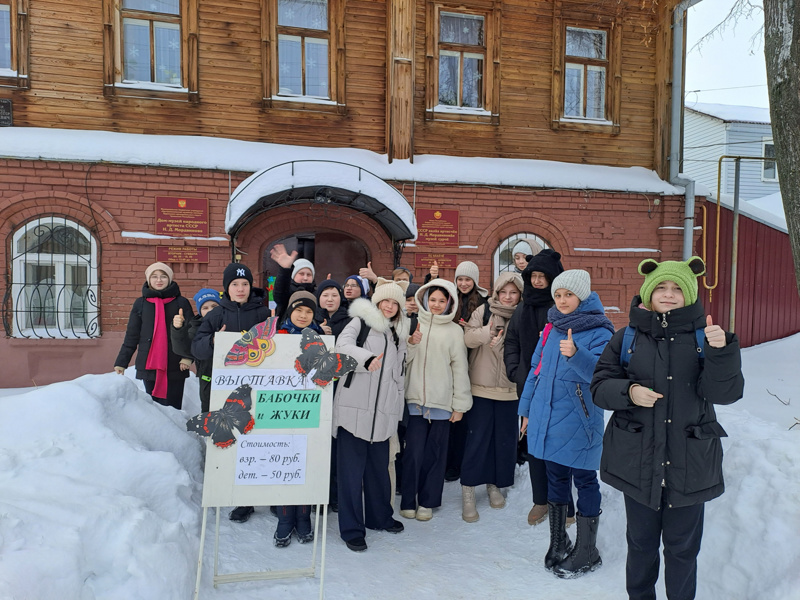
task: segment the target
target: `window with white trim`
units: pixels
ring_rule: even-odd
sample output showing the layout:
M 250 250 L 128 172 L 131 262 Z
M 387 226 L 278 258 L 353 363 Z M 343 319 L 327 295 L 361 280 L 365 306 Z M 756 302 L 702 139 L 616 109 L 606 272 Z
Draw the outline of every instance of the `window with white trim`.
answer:
M 473 108 L 484 108 L 483 80 L 486 50 L 485 43 L 485 18 L 479 15 L 453 13 L 442 11 L 439 15 L 439 72 L 438 87 L 439 105 Z
M 182 87 L 181 50 L 181 17 L 179 0 L 122 0 L 121 12 L 122 24 L 122 83 L 144 82 Z
M 761 179 L 765 182 L 778 182 L 777 164 L 775 160 L 775 150 L 773 140 L 770 138 L 765 138 L 762 144 L 762 156 L 766 159 L 773 159 L 762 161 L 762 174 Z
M 278 95 L 289 96 L 306 96 L 312 98 L 331 99 L 330 80 L 330 27 L 328 0 L 277 0 L 277 27 Z
M 493 272 L 495 280 L 501 274 L 505 272 L 518 272 L 522 270 L 517 267 L 514 260 L 515 250 L 530 248 L 529 240 L 539 244 L 542 249 L 551 247 L 548 243 L 538 235 L 530 232 L 520 232 L 512 235 L 500 242 L 493 255 Z M 534 254 L 538 253 L 536 248 L 531 248 L 531 252 Z
M 10 74 L 16 70 L 12 68 L 12 30 L 11 7 L 10 0 L 0 0 L 0 72 L 6 71 Z
M 607 32 L 603 30 L 596 30 L 572 27 L 567 27 L 565 45 L 564 106 L 564 117 L 606 120 L 606 79 L 608 63 L 607 52 Z
M 0 0 L 0 85 L 4 87 L 12 87 L 26 89 L 30 87 L 28 76 L 29 56 L 27 3 L 23 0 Z
M 103 0 L 104 84 L 104 96 L 118 95 L 186 100 L 198 103 L 198 51 L 197 18 L 198 0 Z
M 500 81 L 499 77 L 500 11 L 487 8 L 485 3 L 474 0 L 466 0 L 462 3 L 439 2 L 428 2 L 426 23 L 425 120 L 482 122 L 499 125 L 499 99 Z
M 6 333 L 21 338 L 90 338 L 99 336 L 97 241 L 85 227 L 63 217 L 49 216 L 29 221 L 12 235 L 12 250 L 11 319 L 5 318 Z

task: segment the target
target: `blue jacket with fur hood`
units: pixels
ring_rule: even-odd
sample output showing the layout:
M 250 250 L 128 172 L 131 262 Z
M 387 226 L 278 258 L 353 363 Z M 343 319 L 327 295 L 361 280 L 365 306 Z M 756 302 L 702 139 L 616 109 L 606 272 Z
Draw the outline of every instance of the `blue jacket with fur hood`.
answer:
M 518 415 L 528 417 L 528 450 L 533 456 L 569 467 L 587 470 L 599 470 L 602 450 L 604 411 L 593 404 L 590 385 L 597 361 L 613 333 L 602 326 L 572 333 L 577 352 L 568 359 L 560 353 L 560 342 L 568 337 L 553 326 L 543 348 L 541 336 L 532 358 L 531 366 L 520 401 Z M 575 313 L 604 310 L 597 294 L 593 291 L 587 299 L 581 302 Z M 542 364 L 538 377 L 534 373 L 541 357 Z

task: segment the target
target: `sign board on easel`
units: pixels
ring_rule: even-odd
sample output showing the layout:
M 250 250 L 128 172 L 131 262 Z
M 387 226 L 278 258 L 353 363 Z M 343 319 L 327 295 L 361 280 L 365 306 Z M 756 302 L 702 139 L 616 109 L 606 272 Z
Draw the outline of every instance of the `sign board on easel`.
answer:
M 238 333 L 219 332 L 215 336 L 211 398 L 211 411 L 221 409 L 229 396 L 237 390 L 248 389 L 252 405 L 253 429 L 246 434 L 236 432 L 236 438 L 229 447 L 221 448 L 208 441 L 202 502 L 203 526 L 195 598 L 198 596 L 208 507 L 217 507 L 215 548 L 218 548 L 220 507 L 235 506 L 318 505 L 315 527 L 319 535 L 319 513 L 323 514 L 320 578 L 320 599 L 324 572 L 327 511 L 323 509 L 329 499 L 332 405 L 333 385 L 320 387 L 296 371 L 293 365 L 300 352 L 301 335 L 277 335 L 271 338 L 270 354 L 257 365 L 225 366 L 225 357 L 242 335 Z M 315 575 L 317 542 L 319 536 L 315 535 L 311 567 L 286 571 L 269 571 L 219 575 L 216 571 L 217 560 L 215 556 L 214 586 L 218 583 Z M 333 336 L 321 336 L 327 347 L 333 348 Z

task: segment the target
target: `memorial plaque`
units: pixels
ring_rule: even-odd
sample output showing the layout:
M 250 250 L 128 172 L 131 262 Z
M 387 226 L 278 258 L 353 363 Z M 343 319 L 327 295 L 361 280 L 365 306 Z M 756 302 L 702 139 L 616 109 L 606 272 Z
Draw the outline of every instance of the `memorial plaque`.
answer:
M 156 261 L 166 263 L 209 263 L 209 247 L 179 246 L 157 246 L 156 251 Z
M 458 263 L 456 254 L 430 253 L 414 253 L 415 261 L 415 268 L 421 268 L 428 272 L 435 259 L 440 269 L 455 269 Z
M 4 127 L 8 127 L 13 126 L 13 120 L 12 101 L 9 99 L 0 99 L 0 126 Z
M 193 198 L 159 196 L 155 197 L 155 234 L 182 237 L 209 237 L 209 202 L 207 198 Z
M 420 246 L 453 247 L 459 247 L 459 211 L 455 210 L 425 209 L 416 209 L 417 229 L 418 233 L 415 245 Z

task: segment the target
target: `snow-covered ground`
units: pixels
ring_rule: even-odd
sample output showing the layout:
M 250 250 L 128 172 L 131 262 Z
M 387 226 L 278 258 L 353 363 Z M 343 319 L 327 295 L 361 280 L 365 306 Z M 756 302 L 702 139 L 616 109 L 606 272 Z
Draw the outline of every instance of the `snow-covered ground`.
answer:
M 185 430 L 185 420 L 198 412 L 196 379 L 189 379 L 183 413 L 154 405 L 132 379 L 111 374 L 84 377 L 34 390 L 0 390 L 0 598 L 5 600 L 186 599 L 193 595 L 200 540 L 202 474 L 200 441 Z M 324 595 L 332 599 L 365 598 L 617 599 L 624 598 L 625 522 L 622 495 L 605 485 L 598 545 L 605 563 L 597 572 L 566 582 L 545 571 L 542 563 L 549 539 L 548 525 L 529 528 L 530 486 L 526 470 L 521 468 L 504 510 L 491 510 L 483 490 L 478 490 L 480 521 L 470 525 L 460 519 L 460 485 L 446 483 L 444 504 L 427 523 L 404 520 L 404 533 L 368 532 L 369 551 L 355 554 L 339 540 L 335 513 L 329 516 Z M 719 419 L 730 435 L 724 440 L 727 493 L 707 505 L 705 535 L 699 561 L 699 600 L 798 600 L 800 589 L 800 426 L 787 430 L 800 416 L 800 335 L 744 350 L 746 397 L 734 406 L 718 408 Z M 222 516 L 218 570 L 223 573 L 292 568 L 311 564 L 311 547 L 294 543 L 284 550 L 272 547 L 276 519 L 261 507 L 247 524 L 233 524 Z M 211 518 L 204 556 L 200 599 L 317 598 L 319 579 L 301 579 L 223 584 L 213 589 L 213 522 Z M 659 582 L 659 599 L 666 597 Z

